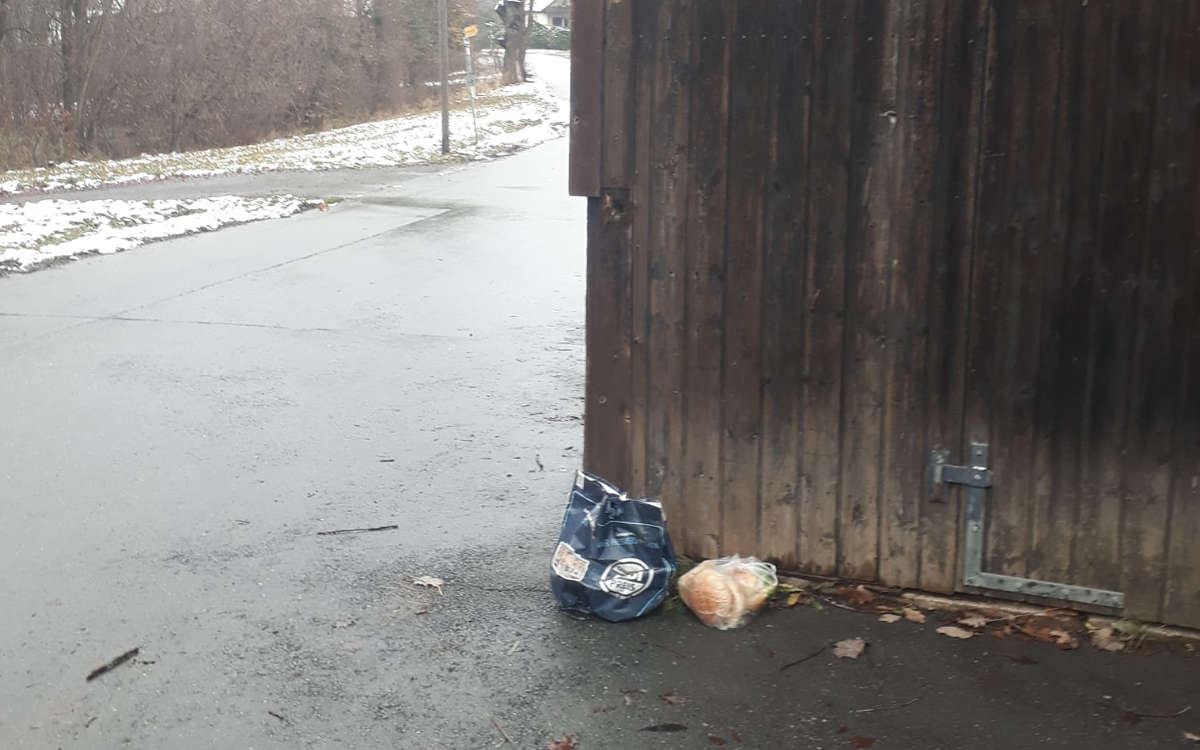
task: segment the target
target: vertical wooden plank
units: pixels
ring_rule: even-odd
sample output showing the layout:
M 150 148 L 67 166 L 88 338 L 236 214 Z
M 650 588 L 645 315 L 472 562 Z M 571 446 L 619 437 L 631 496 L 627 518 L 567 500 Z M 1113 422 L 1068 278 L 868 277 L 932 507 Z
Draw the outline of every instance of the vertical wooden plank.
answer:
M 842 495 L 838 520 L 840 575 L 857 579 L 874 579 L 878 576 L 880 474 L 882 457 L 882 406 L 886 375 L 884 366 L 887 325 L 887 287 L 890 267 L 889 236 L 893 197 L 890 192 L 894 150 L 896 62 L 898 48 L 896 11 L 904 5 L 867 2 L 859 5 L 855 29 L 854 101 L 851 113 L 851 161 L 848 184 L 846 246 L 846 312 L 842 354 L 844 401 L 841 478 Z
M 1126 593 L 1126 611 L 1136 619 L 1160 620 L 1166 591 L 1167 531 L 1170 507 L 1173 459 L 1186 463 L 1188 454 L 1173 456 L 1173 431 L 1182 405 L 1180 372 L 1185 369 L 1183 342 L 1200 334 L 1179 324 L 1185 322 L 1180 312 L 1187 308 L 1187 282 L 1194 208 L 1198 199 L 1197 174 L 1189 165 L 1197 165 L 1200 124 L 1196 108 L 1197 80 L 1189 80 L 1189 73 L 1200 70 L 1199 11 L 1196 3 L 1164 4 L 1154 89 L 1156 95 L 1142 264 L 1138 288 L 1138 338 L 1135 349 L 1124 484 L 1128 491 L 1123 512 L 1121 589 Z
M 571 77 L 569 191 L 572 196 L 596 196 L 600 195 L 603 136 L 603 124 L 604 22 L 605 0 L 578 0 L 572 4 Z
M 656 4 L 658 34 L 653 71 L 654 130 L 649 158 L 653 168 L 649 178 L 652 224 L 650 231 L 649 262 L 649 321 L 647 345 L 649 362 L 647 462 L 646 486 L 648 495 L 661 498 L 669 507 L 678 508 L 685 501 L 682 490 L 684 428 L 683 421 L 682 394 L 686 387 L 684 363 L 685 331 L 684 287 L 688 241 L 687 187 L 689 166 L 687 159 L 690 110 L 690 47 L 692 39 L 692 3 L 688 0 L 672 0 Z M 684 527 L 682 536 L 684 547 L 690 547 L 691 528 Z
M 724 429 L 722 436 L 722 554 L 755 554 L 758 540 L 759 463 L 761 446 L 761 304 L 763 256 L 764 187 L 771 147 L 769 101 L 773 38 L 775 6 L 739 2 L 733 31 L 730 75 L 729 188 L 728 194 L 725 268 L 726 288 L 724 319 L 724 375 L 721 399 Z
M 786 569 L 797 568 L 799 523 L 803 378 L 807 307 L 805 289 L 808 182 L 808 147 L 814 2 L 780 4 L 773 31 L 777 40 L 771 93 L 775 118 L 771 129 L 773 153 L 766 197 L 766 211 L 762 332 L 763 434 L 759 554 Z
M 721 510 L 720 453 L 722 426 L 720 404 L 724 331 L 722 314 L 725 294 L 724 269 L 728 142 L 729 30 L 732 25 L 732 2 L 715 2 L 698 2 L 695 7 L 695 62 L 693 68 L 692 124 L 689 157 L 688 215 L 693 231 L 688 249 L 688 277 L 685 292 L 688 332 L 685 355 L 688 382 L 683 405 L 688 434 L 684 447 L 686 470 L 684 481 L 686 524 L 689 529 L 687 554 L 708 558 L 720 555 Z
M 631 438 L 628 419 L 630 404 L 629 316 L 630 312 L 629 286 L 631 235 L 628 215 L 608 197 L 588 198 L 588 229 L 586 315 L 586 387 L 584 437 L 584 469 L 621 486 L 627 486 L 630 480 Z
M 811 127 L 809 145 L 810 191 L 807 232 L 808 258 L 806 300 L 803 409 L 805 418 L 802 440 L 802 476 L 800 522 L 800 568 L 806 572 L 831 575 L 837 570 L 837 522 L 839 506 L 842 381 L 842 342 L 844 326 L 846 209 L 850 152 L 850 113 L 853 94 L 854 45 L 853 40 L 857 1 L 818 0 L 814 37 Z
M 627 55 L 609 55 L 605 48 L 606 26 L 605 3 L 601 0 L 585 0 L 572 6 L 575 41 L 572 50 L 571 193 L 593 196 L 588 202 L 588 237 L 586 315 L 586 376 L 584 468 L 624 487 L 631 481 L 630 385 L 631 289 L 631 210 L 626 192 L 603 193 L 601 183 L 604 166 L 604 132 L 623 131 L 622 123 L 612 120 L 614 114 L 624 118 L 632 114 L 627 81 L 619 72 L 631 63 Z M 618 50 L 630 48 L 631 29 L 616 26 L 608 36 Z M 619 138 L 609 156 L 619 163 L 627 162 L 632 156 Z M 605 111 L 604 101 L 613 101 L 624 109 Z M 610 74 L 611 91 L 604 88 L 606 68 Z M 606 180 L 607 184 L 628 185 L 617 180 Z
M 634 124 L 635 142 L 634 147 L 633 202 L 634 206 L 631 295 L 631 444 L 630 493 L 647 495 L 646 475 L 649 383 L 649 355 L 647 347 L 649 294 L 648 286 L 651 228 L 655 220 L 650 185 L 653 166 L 650 159 L 654 129 L 653 78 L 655 69 L 653 63 L 658 37 L 653 4 L 633 4 L 634 52 L 635 65 Z
M 1094 260 L 1098 239 L 1095 223 L 1101 194 L 1094 188 L 1099 182 L 1105 138 L 1106 119 L 1096 115 L 1106 109 L 1109 76 L 1093 64 L 1100 49 L 1106 58 L 1112 41 L 1112 12 L 1102 5 L 1078 6 L 1070 3 L 1065 9 L 1063 48 L 1063 80 L 1060 97 L 1046 264 L 1042 340 L 1039 356 L 1033 470 L 1033 501 L 1029 531 L 1028 575 L 1050 581 L 1071 581 L 1071 559 L 1077 544 L 1076 521 L 1080 505 L 1081 433 L 1085 410 L 1091 299 L 1094 285 Z M 1061 270 L 1052 270 L 1056 261 Z
M 1166 588 L 1162 610 L 1162 621 L 1195 628 L 1200 627 L 1200 546 L 1195 541 L 1200 538 L 1200 341 L 1195 333 L 1200 327 L 1200 194 L 1192 211 L 1193 221 L 1186 271 L 1183 275 L 1182 294 L 1172 311 L 1171 340 L 1182 348 L 1184 357 L 1179 373 L 1181 405 L 1176 418 L 1173 445 L 1173 464 L 1167 541 Z M 1200 173 L 1200 123 L 1192 110 L 1193 174 Z M 1187 75 L 1193 96 L 1200 92 L 1200 67 L 1193 63 Z M 1194 21 L 1191 42 L 1193 50 L 1200 41 Z
M 633 14 L 631 2 L 606 2 L 603 30 L 603 86 L 602 109 L 603 114 L 602 187 L 628 188 L 632 186 L 634 151 L 634 111 L 640 102 L 635 99 L 635 75 Z
M 1079 584 L 1118 589 L 1121 584 L 1121 517 L 1125 492 L 1121 485 L 1121 469 L 1128 424 L 1129 390 L 1136 320 L 1136 281 L 1140 272 L 1149 156 L 1145 134 L 1153 127 L 1157 16 L 1162 4 L 1123 0 L 1114 4 L 1114 41 L 1110 64 L 1111 86 L 1108 98 L 1104 164 L 1099 189 L 1104 197 L 1099 216 L 1095 288 L 1091 307 L 1090 356 L 1084 425 L 1080 515 L 1076 533 L 1080 536 L 1072 579 Z
M 925 398 L 926 317 L 933 207 L 931 197 L 937 134 L 937 100 L 946 9 L 944 0 L 905 3 L 899 33 L 894 171 L 891 189 L 896 209 L 891 223 L 890 252 L 891 264 L 887 306 L 886 386 L 884 399 L 881 510 L 880 579 L 890 585 L 916 587 L 919 575 L 919 523 L 924 487 L 924 469 L 927 452 L 925 422 L 928 411 Z
M 1027 575 L 1047 581 L 1067 581 L 1074 538 L 1072 531 L 1078 499 L 1080 427 L 1084 410 L 1084 383 L 1086 379 L 1088 308 L 1091 303 L 1092 208 L 1090 202 L 1103 148 L 1104 120 L 1091 114 L 1101 109 L 1108 78 L 1095 73 L 1090 60 L 1110 44 L 1111 14 L 1101 6 L 1071 6 L 1064 8 L 1062 43 L 1062 69 L 1054 151 L 1054 182 L 1051 186 L 1043 275 L 1043 324 L 1039 334 L 1038 361 L 1031 481 L 1032 503 L 1028 525 Z
M 973 439 L 986 435 L 996 482 L 988 496 L 984 569 L 1020 577 L 1028 574 L 1036 386 L 1040 351 L 1042 283 L 1056 249 L 1046 247 L 1054 155 L 1063 6 L 1059 4 L 995 3 L 992 24 L 994 82 L 984 143 L 977 254 L 979 303 L 973 320 L 971 366 L 968 377 L 986 387 L 971 391 L 974 397 L 991 402 L 977 406 L 980 421 L 969 423 Z
M 938 138 L 935 171 L 933 227 L 928 305 L 929 329 L 927 359 L 929 414 L 925 447 L 950 451 L 952 461 L 964 461 L 962 452 L 969 294 L 974 254 L 974 237 L 978 198 L 978 175 L 986 70 L 988 7 L 986 0 L 951 3 L 946 21 L 941 89 L 938 110 Z M 961 498 L 958 489 L 943 488 L 935 498 L 931 493 L 923 501 L 920 523 L 920 587 L 941 592 L 953 591 L 959 580 Z

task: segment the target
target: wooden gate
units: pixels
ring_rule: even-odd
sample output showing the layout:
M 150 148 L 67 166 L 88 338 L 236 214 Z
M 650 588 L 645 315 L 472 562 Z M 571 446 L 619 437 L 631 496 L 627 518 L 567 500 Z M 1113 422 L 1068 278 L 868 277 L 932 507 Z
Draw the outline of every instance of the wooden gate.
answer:
M 981 568 L 994 573 L 1122 592 L 1127 615 L 1200 627 L 1200 141 L 1200 4 L 1187 0 L 1063 3 L 1053 0 L 827 1 L 576 0 L 573 6 L 571 192 L 589 197 L 586 467 L 635 491 L 664 499 L 678 546 L 693 556 L 756 553 L 788 568 L 940 591 L 964 589 L 965 487 L 935 483 L 934 456 L 966 465 L 972 443 L 987 444 L 992 486 L 982 493 Z

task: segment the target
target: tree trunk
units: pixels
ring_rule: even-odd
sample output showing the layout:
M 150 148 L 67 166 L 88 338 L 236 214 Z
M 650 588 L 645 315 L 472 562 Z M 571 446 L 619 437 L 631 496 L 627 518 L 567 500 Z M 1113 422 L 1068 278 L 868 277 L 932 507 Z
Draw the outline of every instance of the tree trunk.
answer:
M 60 51 L 62 66 L 62 106 L 66 111 L 74 113 L 78 98 L 79 76 L 79 54 L 80 28 L 82 8 L 77 8 L 78 0 L 62 0 L 61 7 Z
M 505 26 L 505 34 L 502 44 L 505 49 L 502 70 L 502 83 L 507 84 L 522 82 L 527 80 L 524 62 L 529 26 L 524 0 L 502 0 L 496 7 L 496 11 Z

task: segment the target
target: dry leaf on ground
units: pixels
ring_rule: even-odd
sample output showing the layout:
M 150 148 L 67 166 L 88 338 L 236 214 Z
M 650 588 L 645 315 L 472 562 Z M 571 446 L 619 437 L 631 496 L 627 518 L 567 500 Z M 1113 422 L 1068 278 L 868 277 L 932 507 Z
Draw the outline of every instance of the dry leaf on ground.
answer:
M 340 620 L 333 623 L 333 628 L 338 629 L 342 629 L 350 627 L 356 624 L 356 620 L 352 618 L 349 618 L 344 620 Z
M 574 735 L 566 735 L 562 740 L 550 740 L 546 745 L 547 750 L 576 750 L 578 746 L 577 741 Z
M 968 639 L 974 636 L 976 632 L 955 626 L 944 626 L 937 628 L 936 632 L 949 637 L 961 639 Z
M 800 600 L 802 596 L 800 592 L 795 592 L 790 594 L 787 598 L 786 602 L 786 606 L 790 607 L 794 607 Z
M 958 623 L 965 626 L 976 629 L 985 627 L 988 624 L 989 620 L 981 614 L 975 613 L 969 613 L 958 619 Z
M 442 588 L 445 582 L 440 578 L 425 575 L 412 578 L 412 583 L 418 586 L 437 589 L 438 593 L 444 595 Z
M 900 615 L 897 615 L 893 613 L 884 614 L 879 617 L 879 621 L 886 623 L 895 623 L 901 619 Z
M 912 608 L 903 608 L 903 614 L 906 620 L 916 623 L 926 623 L 926 617 L 924 613 Z
M 684 705 L 686 702 L 686 698 L 673 693 L 665 693 L 659 697 L 666 703 L 670 705 Z
M 856 659 L 862 654 L 866 647 L 867 643 L 861 638 L 841 640 L 833 645 L 833 654 L 837 657 L 841 658 Z
M 1043 616 L 1028 619 L 1028 621 L 1015 623 L 1016 630 L 1029 637 L 1044 642 L 1053 644 L 1065 650 L 1078 648 L 1079 644 L 1078 638 L 1068 630 L 1069 624 L 1058 618 Z
M 1091 638 L 1092 645 L 1102 650 L 1111 651 L 1120 651 L 1125 649 L 1125 643 L 1119 637 L 1111 627 L 1102 627 L 1092 633 Z
M 851 603 L 859 605 L 869 603 L 875 599 L 875 594 L 861 584 L 853 588 L 843 587 L 842 591 Z
M 1057 629 L 1051 629 L 1047 634 L 1053 643 L 1061 649 L 1068 650 L 1078 648 L 1079 644 L 1078 639 L 1072 634 L 1066 631 Z

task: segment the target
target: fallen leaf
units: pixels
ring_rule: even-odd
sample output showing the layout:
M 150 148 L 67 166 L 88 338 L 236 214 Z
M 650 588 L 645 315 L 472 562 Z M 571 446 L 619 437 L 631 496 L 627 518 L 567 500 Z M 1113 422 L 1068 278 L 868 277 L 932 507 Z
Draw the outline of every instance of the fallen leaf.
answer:
M 955 626 L 944 626 L 937 628 L 936 632 L 949 637 L 961 639 L 968 639 L 974 636 L 975 632 Z
M 1185 731 L 1183 734 L 1185 740 L 1195 743 L 1200 743 L 1200 734 L 1197 734 L 1190 732 Z
M 1079 646 L 1078 638 L 1072 633 L 1066 629 L 1068 622 L 1060 618 L 1045 616 L 1040 616 L 1024 622 L 1015 623 L 1016 628 L 1023 634 L 1040 641 L 1053 644 L 1064 650 L 1074 649 Z
M 439 594 L 444 595 L 442 588 L 445 582 L 440 578 L 424 575 L 412 579 L 412 583 L 418 586 L 429 588 L 433 588 L 437 590 Z
M 664 702 L 670 705 L 684 705 L 686 702 L 686 698 L 673 693 L 665 693 L 660 696 Z
M 970 613 L 958 619 L 958 623 L 965 626 L 976 629 L 985 627 L 988 623 L 988 619 L 985 617 L 977 613 Z
M 648 732 L 677 732 L 686 731 L 687 729 L 686 725 L 675 723 L 665 723 L 663 724 L 651 725 L 640 729 L 639 731 Z
M 866 647 L 867 643 L 861 638 L 841 640 L 833 645 L 833 654 L 839 658 L 856 659 L 862 654 Z
M 1062 630 L 1054 629 L 1047 632 L 1052 642 L 1061 649 L 1068 650 L 1078 648 L 1079 644 L 1078 639 L 1072 634 Z
M 715 745 L 722 746 L 726 744 L 726 740 L 724 738 L 714 735 L 708 735 L 707 738 L 710 743 Z
M 338 629 L 342 629 L 347 628 L 353 626 L 357 621 L 352 618 L 337 621 L 333 624 L 333 628 Z
M 902 610 L 906 620 L 916 623 L 926 623 L 926 617 L 924 613 L 912 608 L 905 608 Z
M 868 737 L 856 735 L 850 737 L 850 747 L 858 749 L 867 748 L 873 746 L 876 740 L 872 737 Z
M 893 623 L 898 622 L 902 617 L 893 613 L 884 614 L 879 617 L 879 621 L 886 623 Z
M 547 750 L 576 750 L 578 746 L 577 741 L 574 735 L 566 735 L 562 740 L 550 740 L 546 746 Z
M 840 591 L 848 598 L 851 603 L 859 605 L 866 604 L 875 599 L 875 594 L 861 584 L 853 588 L 842 587 Z
M 800 601 L 801 597 L 801 593 L 796 592 L 790 594 L 787 598 L 786 602 L 786 606 L 790 607 L 794 607 Z
M 1111 651 L 1120 651 L 1125 649 L 1125 643 L 1119 638 L 1111 627 L 1102 627 L 1092 633 L 1091 638 L 1092 645 L 1102 650 Z

